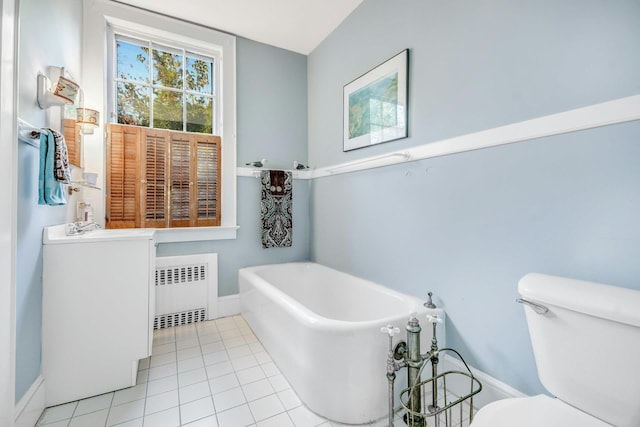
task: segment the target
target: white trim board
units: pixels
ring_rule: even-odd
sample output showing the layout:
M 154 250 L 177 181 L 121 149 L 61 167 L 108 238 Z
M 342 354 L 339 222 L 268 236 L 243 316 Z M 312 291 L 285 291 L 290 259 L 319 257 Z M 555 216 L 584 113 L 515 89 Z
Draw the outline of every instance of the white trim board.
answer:
M 640 120 L 640 95 L 631 96 L 541 117 L 464 135 L 428 143 L 413 147 L 380 155 L 367 157 L 348 162 L 302 171 L 294 171 L 294 179 L 312 179 L 403 163 L 474 150 L 568 133 L 632 121 Z M 237 167 L 237 176 L 256 176 L 259 170 L 246 167 Z
M 46 385 L 44 377 L 41 374 L 34 382 L 25 394 L 15 406 L 15 412 L 16 416 L 15 421 L 15 427 L 31 427 L 35 426 L 45 408 L 45 395 Z

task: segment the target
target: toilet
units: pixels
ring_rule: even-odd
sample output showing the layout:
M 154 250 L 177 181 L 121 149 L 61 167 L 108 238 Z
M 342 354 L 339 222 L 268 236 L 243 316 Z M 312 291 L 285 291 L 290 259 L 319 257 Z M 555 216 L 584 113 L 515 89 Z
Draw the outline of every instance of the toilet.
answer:
M 471 423 L 471 427 L 602 427 L 606 426 L 629 427 L 640 427 L 640 291 L 601 284 L 539 274 L 528 274 L 521 279 L 518 286 L 525 312 L 540 381 L 553 397 L 545 395 L 500 400 L 489 404 L 479 410 Z

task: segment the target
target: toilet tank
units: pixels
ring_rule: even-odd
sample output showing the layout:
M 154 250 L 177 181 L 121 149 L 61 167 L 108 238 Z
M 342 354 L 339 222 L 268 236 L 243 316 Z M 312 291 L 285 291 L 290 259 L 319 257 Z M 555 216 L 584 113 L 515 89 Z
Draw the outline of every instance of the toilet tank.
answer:
M 640 291 L 595 283 L 533 273 L 523 277 L 518 284 L 518 290 L 524 300 L 543 305 L 550 310 L 544 314 L 539 314 L 528 304 L 524 304 L 526 316 L 540 380 L 549 392 L 563 401 L 591 415 L 616 426 L 625 427 L 640 427 Z

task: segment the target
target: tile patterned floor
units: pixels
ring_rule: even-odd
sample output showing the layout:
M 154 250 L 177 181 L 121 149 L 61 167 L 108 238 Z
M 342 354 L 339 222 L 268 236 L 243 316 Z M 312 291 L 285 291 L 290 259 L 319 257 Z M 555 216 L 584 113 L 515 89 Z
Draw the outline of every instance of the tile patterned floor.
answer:
M 152 356 L 139 364 L 137 386 L 46 409 L 36 426 L 49 427 L 174 427 L 178 426 L 201 427 L 240 427 L 244 426 L 265 427 L 343 427 L 315 415 L 304 406 L 241 315 L 155 331 Z M 385 419 L 370 426 L 381 427 L 388 425 Z M 398 418 L 394 425 L 405 426 Z

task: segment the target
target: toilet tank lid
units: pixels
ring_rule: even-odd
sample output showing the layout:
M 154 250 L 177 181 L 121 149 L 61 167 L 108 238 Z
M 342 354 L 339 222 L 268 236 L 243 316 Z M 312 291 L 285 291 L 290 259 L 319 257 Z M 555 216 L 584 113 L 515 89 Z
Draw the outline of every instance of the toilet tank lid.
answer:
M 524 276 L 518 283 L 518 290 L 522 297 L 541 303 L 545 303 L 609 320 L 640 327 L 640 291 L 621 287 L 536 273 L 531 273 Z

